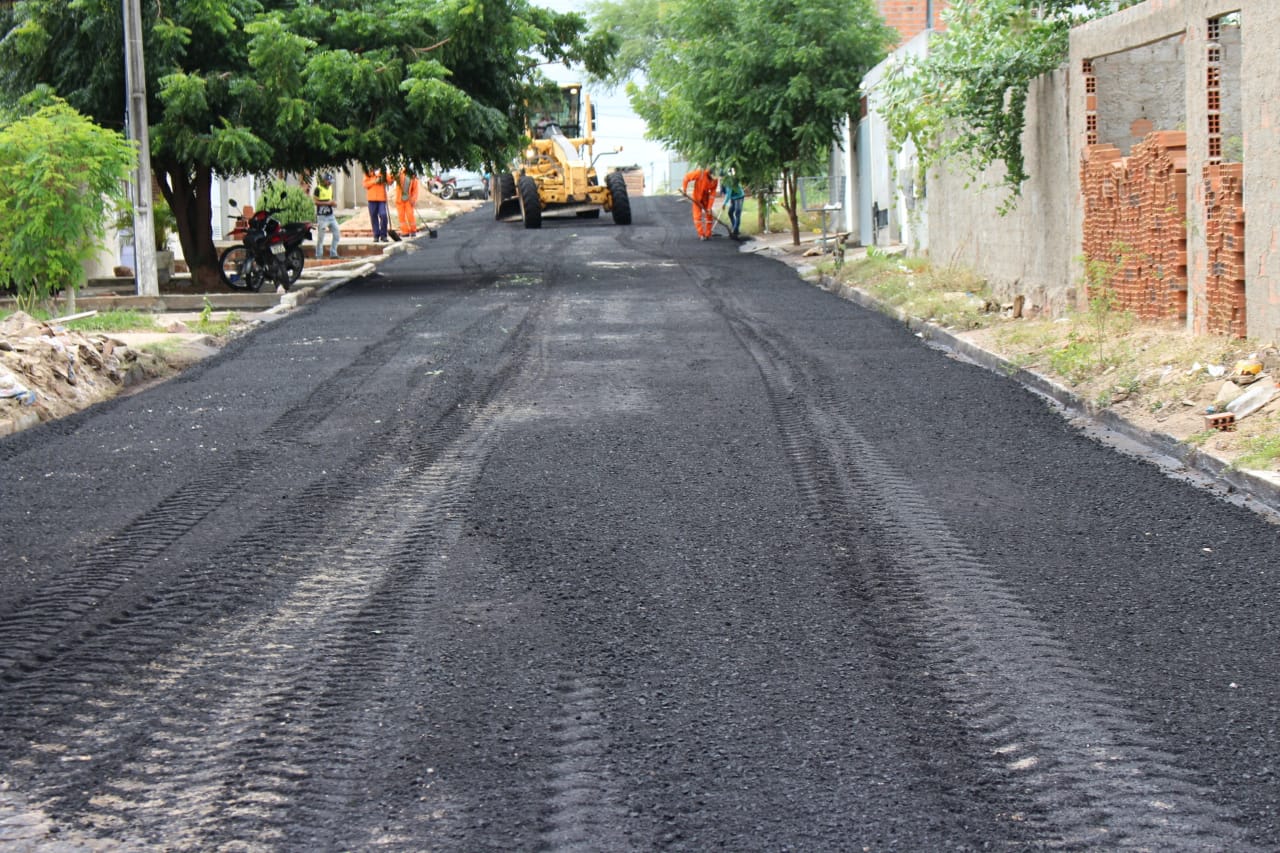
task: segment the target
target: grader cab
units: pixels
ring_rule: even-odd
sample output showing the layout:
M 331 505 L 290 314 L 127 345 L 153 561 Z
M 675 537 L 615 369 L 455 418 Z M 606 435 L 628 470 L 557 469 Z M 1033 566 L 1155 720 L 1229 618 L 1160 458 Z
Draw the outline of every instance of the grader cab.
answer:
M 529 140 L 521 161 L 511 171 L 495 174 L 492 194 L 496 220 L 523 221 L 525 228 L 540 228 L 544 216 L 575 216 L 581 218 L 598 218 L 602 210 L 610 212 L 616 225 L 631 224 L 631 209 L 624 176 L 617 171 L 609 173 L 601 183 L 595 167 L 594 136 L 595 115 L 589 98 L 577 83 L 561 86 L 559 100 L 533 111 L 533 125 L 526 130 Z

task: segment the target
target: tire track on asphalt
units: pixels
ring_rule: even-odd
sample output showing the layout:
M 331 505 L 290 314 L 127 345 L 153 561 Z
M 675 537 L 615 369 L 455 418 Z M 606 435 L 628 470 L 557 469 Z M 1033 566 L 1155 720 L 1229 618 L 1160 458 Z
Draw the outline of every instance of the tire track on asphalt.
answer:
M 122 650 L 109 643 L 67 663 L 68 678 L 85 678 L 107 690 L 88 696 L 74 683 L 54 701 L 43 692 L 45 707 L 75 701 L 79 712 L 49 731 L 31 730 L 39 754 L 87 756 L 83 763 L 72 764 L 41 797 L 79 815 L 90 828 L 110 829 L 127 826 L 183 848 L 204 848 L 211 833 L 268 841 L 297 840 L 299 827 L 316 826 L 341 789 L 355 787 L 363 775 L 330 772 L 335 754 L 359 754 L 360 745 L 378 749 L 354 722 L 335 719 L 354 706 L 377 717 L 377 710 L 340 691 L 369 682 L 372 659 L 384 673 L 405 664 L 403 649 L 386 648 L 390 639 L 409 633 L 397 628 L 431 606 L 438 565 L 460 523 L 460 493 L 478 473 L 484 444 L 494 439 L 493 421 L 502 407 L 491 399 L 515 374 L 521 350 L 506 343 L 513 356 L 492 382 L 446 408 L 444 416 L 428 430 L 407 418 L 332 490 L 362 492 L 336 518 L 342 527 L 325 533 L 274 524 L 276 563 L 259 566 L 265 576 L 289 574 L 295 582 L 281 601 L 268 608 L 226 618 L 151 666 L 155 672 L 126 687 L 112 685 L 105 666 L 136 657 L 131 638 L 138 625 L 122 623 L 116 631 Z M 166 709 L 159 718 L 140 712 L 159 703 Z M 512 339 L 527 335 L 527 322 L 516 327 Z M 13 762 L 36 770 L 32 756 Z M 317 838 L 317 846 L 328 846 L 332 838 Z M 174 614 L 167 611 L 156 614 L 168 622 Z
M 910 676 L 899 660 L 905 644 L 922 657 L 930 683 L 945 696 L 985 750 L 987 770 L 1029 804 L 1026 827 L 1040 843 L 1068 849 L 1203 850 L 1249 850 L 1245 835 L 1204 785 L 1136 723 L 1118 702 L 953 533 L 909 479 L 888 464 L 856 428 L 858 408 L 833 390 L 838 387 L 764 323 L 756 320 L 713 283 L 704 282 L 710 300 L 758 366 L 785 441 L 802 498 L 836 554 L 866 588 L 870 602 L 890 620 L 883 634 L 888 671 Z M 869 532 L 877 544 L 875 555 L 858 554 Z
M 267 470 L 275 454 L 300 435 L 319 428 L 347 397 L 342 389 L 358 386 L 402 346 L 402 338 L 425 319 L 421 310 L 395 325 L 383 339 L 367 348 L 325 382 L 321 382 L 307 398 L 279 416 L 261 435 L 267 445 L 238 448 L 229 463 L 199 471 L 196 477 L 83 556 L 46 588 L 12 608 L 10 616 L 0 622 L 0 683 L 15 683 L 56 657 L 64 647 L 74 646 L 89 627 L 83 624 L 89 614 L 122 586 L 138 578 L 146 567 Z M 472 324 L 473 329 L 494 321 L 505 309 L 496 306 Z
M 406 848 L 448 832 L 485 806 L 436 777 L 429 796 L 388 816 L 376 777 L 379 769 L 406 758 L 382 738 L 381 722 L 402 713 L 395 684 L 432 650 L 422 647 L 422 626 L 445 619 L 436 590 L 462 531 L 471 492 L 493 447 L 510 422 L 531 416 L 524 402 L 546 366 L 539 326 L 547 297 L 544 287 L 538 301 L 506 338 L 499 370 L 473 380 L 430 429 L 408 416 L 371 446 L 350 473 L 312 484 L 296 503 L 301 508 L 336 501 L 322 517 L 272 520 L 190 575 L 194 584 L 114 622 L 55 664 L 29 674 L 1 718 L 21 722 L 10 734 L 31 747 L 10 755 L 10 766 L 61 824 L 60 837 L 69 841 L 68 820 L 84 832 L 118 839 L 124 831 L 181 848 L 202 848 L 250 837 L 263 844 Z M 575 675 L 560 673 L 563 713 L 554 723 L 546 786 L 549 838 L 570 841 L 599 834 L 618 814 L 601 755 L 582 746 L 605 741 L 597 728 L 582 721 L 599 695 Z M 287 580 L 270 601 L 253 586 L 257 577 Z M 335 837 L 333 811 L 338 803 L 352 818 Z M 141 659 L 152 663 L 128 680 L 117 674 Z M 189 629 L 187 640 L 172 648 L 173 632 Z M 222 584 L 222 570 L 232 568 L 234 579 Z M 199 580 L 220 585 L 214 595 Z
M 606 687 L 600 679 L 563 674 L 556 690 L 560 706 L 559 716 L 553 721 L 554 755 L 548 787 L 550 812 L 548 825 L 541 838 L 543 848 L 568 853 L 631 849 L 634 845 L 617 828 L 624 825 L 627 812 L 621 805 L 620 792 L 608 762 L 608 729 L 605 721 Z
M 318 539 L 325 525 L 321 518 L 302 508 L 296 518 L 269 517 L 263 526 L 238 539 L 231 549 L 209 563 L 187 570 L 172 588 L 149 596 L 135 608 L 85 632 L 79 643 L 68 641 L 61 657 L 50 653 L 46 666 L 32 669 L 10 688 L 0 714 L 9 744 L 29 741 L 35 748 L 26 755 L 11 755 L 10 768 L 34 773 L 41 765 L 39 757 L 88 754 L 87 750 L 71 751 L 66 742 L 84 741 L 95 755 L 113 744 L 142 736 L 128 720 L 154 699 L 149 689 L 120 688 L 116 683 L 120 670 L 160 654 L 171 646 L 177 635 L 263 595 L 263 577 L 276 584 L 295 582 L 300 569 L 296 556 L 269 557 L 292 551 L 291 539 Z M 309 488 L 295 504 L 335 508 L 329 515 L 343 514 L 353 501 L 348 484 L 321 482 Z M 495 323 L 506 310 L 492 310 L 456 334 L 453 349 L 461 347 L 482 324 Z M 75 789 L 77 764 L 56 765 L 51 775 Z M 371 455 L 387 456 L 376 443 L 365 446 L 366 461 L 353 469 L 366 472 L 375 468 Z M 121 714 L 113 724 L 84 732 L 85 721 L 113 713 Z M 181 676 L 173 674 L 149 683 L 161 692 L 172 689 Z M 421 430 L 415 423 L 404 422 L 402 443 L 415 439 Z M 465 399 L 445 408 L 450 416 L 465 410 Z M 305 401 L 291 415 L 307 419 Z M 108 742 L 100 739 L 104 732 L 120 733 Z M 119 803 L 129 803 L 129 797 L 118 796 Z

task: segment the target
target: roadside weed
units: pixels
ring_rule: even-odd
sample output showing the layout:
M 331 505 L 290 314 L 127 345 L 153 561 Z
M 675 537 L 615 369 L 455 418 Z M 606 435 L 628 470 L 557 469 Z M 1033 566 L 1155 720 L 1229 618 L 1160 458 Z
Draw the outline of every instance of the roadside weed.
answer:
M 970 329 L 986 325 L 994 315 L 986 309 L 990 306 L 989 289 L 985 281 L 970 271 L 958 266 L 935 266 L 921 258 L 907 258 L 870 247 L 864 257 L 846 262 L 840 271 L 839 278 L 866 291 L 878 300 L 911 315 L 948 327 Z
M 1184 443 L 1194 447 L 1200 447 L 1207 443 L 1212 438 L 1218 434 L 1218 430 L 1211 429 L 1198 432 L 1193 434 L 1184 439 Z
M 1072 338 L 1062 347 L 1048 354 L 1049 364 L 1053 371 L 1073 384 L 1079 384 L 1094 375 L 1098 368 L 1099 360 L 1096 345 L 1090 341 L 1077 337 L 1073 333 Z
M 160 326 L 154 314 L 130 310 L 103 311 L 93 316 L 70 321 L 66 325 L 69 329 L 85 332 L 108 332 L 153 331 L 158 330 Z
M 82 332 L 107 332 L 154 331 L 160 328 L 155 315 L 150 313 L 132 310 L 112 310 L 99 312 L 93 316 L 76 319 L 64 324 L 67 329 Z M 37 308 L 26 312 L 35 319 L 44 323 L 57 318 L 47 309 Z M 15 312 L 9 310 L 0 310 L 0 321 Z
M 1231 467 L 1237 469 L 1245 468 L 1260 470 L 1265 470 L 1273 468 L 1276 461 L 1280 456 L 1280 434 L 1273 433 L 1260 435 L 1245 440 L 1243 444 L 1242 453 L 1231 463 Z
M 214 319 L 214 308 L 207 298 L 204 301 L 204 306 L 198 318 L 193 326 L 196 331 L 218 337 L 227 336 L 240 321 L 239 317 L 235 312 L 229 311 L 220 319 Z

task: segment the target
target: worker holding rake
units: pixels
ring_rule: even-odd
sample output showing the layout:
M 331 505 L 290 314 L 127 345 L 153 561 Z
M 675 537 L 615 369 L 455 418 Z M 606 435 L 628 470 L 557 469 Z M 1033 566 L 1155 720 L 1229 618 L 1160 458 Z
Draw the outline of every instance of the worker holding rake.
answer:
M 718 183 L 713 167 L 693 169 L 685 175 L 682 184 L 682 193 L 691 200 L 693 221 L 701 240 L 710 239 L 716 220 L 712 209 L 715 201 Z M 690 196 L 688 187 L 693 183 L 693 192 Z

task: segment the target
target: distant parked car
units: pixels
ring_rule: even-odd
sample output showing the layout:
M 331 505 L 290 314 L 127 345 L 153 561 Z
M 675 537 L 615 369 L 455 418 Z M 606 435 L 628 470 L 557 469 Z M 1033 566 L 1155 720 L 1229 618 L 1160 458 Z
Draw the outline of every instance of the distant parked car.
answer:
M 458 170 L 454 170 L 443 173 L 440 178 L 447 182 L 450 178 L 454 179 L 452 197 L 459 199 L 487 199 L 489 195 L 489 182 L 484 176 L 474 172 Z M 446 198 L 451 197 L 442 192 L 441 196 Z

